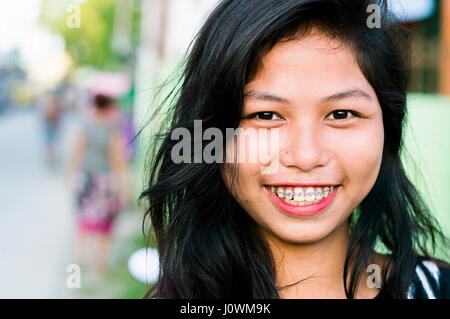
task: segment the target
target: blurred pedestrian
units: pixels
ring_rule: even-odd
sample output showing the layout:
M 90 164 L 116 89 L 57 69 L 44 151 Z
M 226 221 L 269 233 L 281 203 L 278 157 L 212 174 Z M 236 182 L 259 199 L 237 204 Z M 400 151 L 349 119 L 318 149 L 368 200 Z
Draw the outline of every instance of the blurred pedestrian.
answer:
M 103 275 L 107 266 L 107 260 L 112 231 L 118 213 L 124 209 L 129 199 L 130 191 L 125 153 L 125 138 L 121 132 L 117 121 L 110 118 L 116 107 L 113 99 L 107 95 L 98 94 L 94 96 L 92 117 L 83 120 L 70 155 L 66 176 L 66 181 L 72 188 L 76 196 L 77 213 L 76 211 L 77 228 L 76 249 L 79 266 L 85 266 L 87 262 L 87 253 L 91 240 L 97 239 L 97 250 L 94 255 L 94 263 L 96 274 Z
M 56 143 L 60 126 L 61 119 L 62 115 L 62 109 L 61 105 L 59 101 L 55 96 L 51 96 L 50 98 L 43 103 L 43 116 L 44 128 L 46 147 L 46 161 L 49 167 L 53 167 L 56 163 Z

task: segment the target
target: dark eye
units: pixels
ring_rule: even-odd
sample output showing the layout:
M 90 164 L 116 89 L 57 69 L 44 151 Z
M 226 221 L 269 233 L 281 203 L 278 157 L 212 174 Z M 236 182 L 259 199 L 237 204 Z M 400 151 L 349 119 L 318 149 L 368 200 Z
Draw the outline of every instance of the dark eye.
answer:
M 257 112 L 259 113 L 255 113 L 247 117 L 248 118 L 256 118 L 260 120 L 275 120 L 282 119 L 273 112 Z
M 333 115 L 333 119 L 338 120 L 340 120 L 347 119 L 349 115 L 357 116 L 356 113 L 348 110 L 337 110 L 332 112 L 327 116 Z

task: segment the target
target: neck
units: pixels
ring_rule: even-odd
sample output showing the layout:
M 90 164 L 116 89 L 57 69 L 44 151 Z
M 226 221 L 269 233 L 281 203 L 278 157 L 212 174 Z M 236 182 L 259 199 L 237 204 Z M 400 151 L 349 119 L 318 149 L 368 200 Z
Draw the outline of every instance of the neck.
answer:
M 349 240 L 348 223 L 345 223 L 331 234 L 317 242 L 305 244 L 288 243 L 280 241 L 270 237 L 268 241 L 275 261 L 276 273 L 276 284 L 279 289 L 280 298 L 345 298 L 345 293 L 343 279 L 344 264 Z

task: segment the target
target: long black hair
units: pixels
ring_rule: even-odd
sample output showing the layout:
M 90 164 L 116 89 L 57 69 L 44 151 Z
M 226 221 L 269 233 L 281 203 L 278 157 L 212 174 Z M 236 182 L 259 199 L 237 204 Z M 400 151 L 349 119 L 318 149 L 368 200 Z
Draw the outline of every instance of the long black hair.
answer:
M 273 258 L 267 244 L 255 226 L 254 222 L 233 197 L 221 177 L 219 163 L 173 163 L 170 152 L 176 142 L 170 137 L 175 128 L 187 128 L 194 137 L 194 120 L 202 120 L 203 131 L 211 127 L 219 128 L 225 137 L 226 128 L 238 128 L 242 114 L 244 86 L 257 74 L 261 60 L 261 54 L 279 42 L 308 35 L 314 27 L 350 46 L 363 73 L 376 92 L 383 114 L 385 140 L 380 172 L 373 188 L 350 218 L 350 237 L 343 277 L 347 298 L 354 298 L 359 281 L 377 244 L 381 244 L 388 252 L 388 264 L 384 273 L 382 291 L 386 297 L 405 298 L 418 256 L 430 256 L 439 239 L 445 238 L 421 197 L 406 175 L 401 159 L 403 129 L 406 117 L 406 94 L 409 76 L 409 48 L 403 44 L 408 35 L 390 14 L 385 1 L 337 0 L 223 0 L 211 14 L 193 42 L 177 89 L 173 90 L 165 102 L 171 102 L 166 114 L 165 130 L 155 135 L 156 150 L 151 157 L 147 188 L 141 193 L 140 199 L 146 199 L 148 203 L 145 217 L 150 217 L 151 233 L 155 236 L 160 258 L 160 277 L 147 296 L 164 298 L 278 298 Z M 370 28 L 367 23 L 371 12 L 367 7 L 372 4 L 377 4 L 380 24 Z

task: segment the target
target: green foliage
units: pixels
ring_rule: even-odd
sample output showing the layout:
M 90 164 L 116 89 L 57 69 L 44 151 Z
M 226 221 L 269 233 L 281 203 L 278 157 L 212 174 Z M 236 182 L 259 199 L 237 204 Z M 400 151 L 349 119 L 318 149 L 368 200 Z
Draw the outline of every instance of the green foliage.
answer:
M 72 9 L 77 3 L 73 1 L 65 0 L 43 0 L 41 8 L 40 19 L 41 25 L 46 26 L 53 33 L 60 35 L 64 38 L 66 46 L 66 50 L 73 58 L 75 65 L 87 65 L 95 67 L 99 69 L 114 71 L 125 63 L 132 63 L 134 58 L 134 49 L 137 45 L 138 39 L 139 20 L 138 1 L 130 0 L 134 2 L 134 7 L 131 13 L 132 17 L 130 37 L 132 50 L 126 56 L 114 51 L 112 44 L 114 36 L 116 8 L 116 0 L 88 0 L 78 4 L 78 12 Z M 79 27 L 70 27 L 70 21 L 76 21 L 76 15 L 79 13 Z

